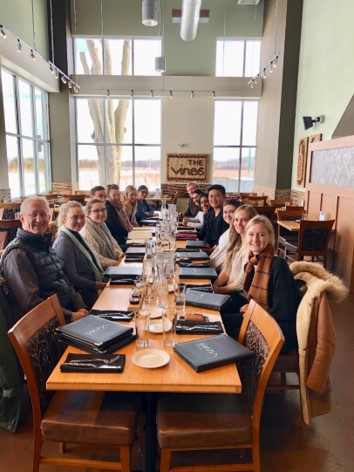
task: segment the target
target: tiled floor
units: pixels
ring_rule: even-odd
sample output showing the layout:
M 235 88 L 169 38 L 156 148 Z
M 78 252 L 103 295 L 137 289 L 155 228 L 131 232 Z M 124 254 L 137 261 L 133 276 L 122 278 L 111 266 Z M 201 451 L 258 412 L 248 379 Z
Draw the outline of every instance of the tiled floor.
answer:
M 354 315 L 354 295 L 350 295 L 348 299 L 339 305 L 333 305 L 333 311 L 337 333 L 337 346 L 335 359 L 332 368 L 331 377 L 333 389 L 333 409 L 330 414 L 314 419 L 312 429 L 302 429 L 300 420 L 298 392 L 294 391 L 283 394 L 268 394 L 264 405 L 262 422 L 261 443 L 262 472 L 354 472 Z M 16 433 L 12 434 L 0 429 L 0 472 L 31 472 L 32 442 L 31 420 Z M 135 470 L 139 470 L 141 462 L 141 449 L 138 444 L 134 449 L 133 465 Z M 43 466 L 40 472 L 56 472 L 69 469 L 60 469 L 55 467 Z M 87 472 L 81 469 L 74 469 L 78 472 Z

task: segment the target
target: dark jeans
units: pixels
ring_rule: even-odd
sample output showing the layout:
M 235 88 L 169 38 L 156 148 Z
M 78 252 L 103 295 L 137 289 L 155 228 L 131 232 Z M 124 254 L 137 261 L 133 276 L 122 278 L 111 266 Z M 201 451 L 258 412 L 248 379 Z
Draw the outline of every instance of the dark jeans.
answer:
M 240 308 L 244 305 L 248 303 L 248 301 L 243 295 L 238 292 L 234 292 L 236 293 L 231 294 L 231 301 L 225 307 L 221 309 L 221 315 L 224 326 L 227 334 L 233 338 L 237 340 L 243 319 L 243 315 L 244 314 L 240 313 Z

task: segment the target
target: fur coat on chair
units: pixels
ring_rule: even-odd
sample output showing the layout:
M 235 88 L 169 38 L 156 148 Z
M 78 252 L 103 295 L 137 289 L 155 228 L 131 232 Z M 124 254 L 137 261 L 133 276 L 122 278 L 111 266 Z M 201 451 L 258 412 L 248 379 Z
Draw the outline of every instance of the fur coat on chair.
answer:
M 331 409 L 331 387 L 329 377 L 330 366 L 335 352 L 335 332 L 331 307 L 329 301 L 338 303 L 346 298 L 348 291 L 340 279 L 327 271 L 321 266 L 311 262 L 299 261 L 291 264 L 290 268 L 294 275 L 295 279 L 305 282 L 307 289 L 297 310 L 297 333 L 299 349 L 300 391 L 304 423 L 310 426 L 311 418 L 328 413 Z

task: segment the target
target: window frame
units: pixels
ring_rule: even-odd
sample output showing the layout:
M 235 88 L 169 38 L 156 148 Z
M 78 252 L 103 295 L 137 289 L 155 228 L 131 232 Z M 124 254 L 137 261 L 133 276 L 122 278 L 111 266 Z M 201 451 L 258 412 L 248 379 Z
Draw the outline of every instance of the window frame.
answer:
M 247 43 L 252 42 L 259 42 L 260 51 L 261 53 L 262 38 L 253 38 L 231 37 L 216 37 L 215 66 L 215 77 L 246 77 L 245 73 L 247 60 Z M 243 42 L 243 55 L 242 72 L 242 76 L 236 75 L 225 75 L 224 72 L 222 74 L 218 74 L 217 68 L 218 66 L 218 43 L 223 43 L 224 46 L 227 43 L 231 43 L 234 42 Z M 255 75 L 260 69 L 260 59 L 257 67 L 256 65 L 255 68 L 256 72 L 249 77 Z M 224 71 L 225 66 L 224 57 L 220 58 L 222 61 L 222 68 Z

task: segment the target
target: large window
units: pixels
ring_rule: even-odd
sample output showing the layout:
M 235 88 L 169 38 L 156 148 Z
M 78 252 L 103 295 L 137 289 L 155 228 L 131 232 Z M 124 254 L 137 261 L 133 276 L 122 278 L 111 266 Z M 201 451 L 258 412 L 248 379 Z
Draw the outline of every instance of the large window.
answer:
M 159 99 L 94 98 L 76 98 L 77 135 L 79 175 L 79 189 L 89 189 L 98 184 L 103 185 L 111 183 L 118 183 L 122 189 L 131 183 L 137 186 L 144 184 L 153 189 L 160 187 L 160 151 L 161 135 L 160 128 L 161 104 Z
M 154 76 L 161 75 L 161 72 L 155 71 L 155 58 L 161 55 L 161 39 L 104 38 L 84 38 L 76 37 L 74 41 L 75 55 L 75 70 L 77 74 L 94 75 L 145 75 Z
M 213 171 L 213 183 L 219 183 L 225 186 L 226 190 L 230 192 L 245 192 L 253 190 L 255 161 L 256 139 L 258 106 L 258 102 L 254 101 L 231 101 L 215 100 L 214 140 Z
M 5 121 L 6 142 L 8 166 L 9 183 L 12 198 L 44 192 L 50 190 L 50 149 L 48 119 L 48 113 L 47 94 L 31 84 L 2 69 L 2 87 Z
M 259 72 L 260 64 L 261 40 L 223 39 L 218 39 L 216 45 L 216 76 L 235 77 L 253 77 Z

